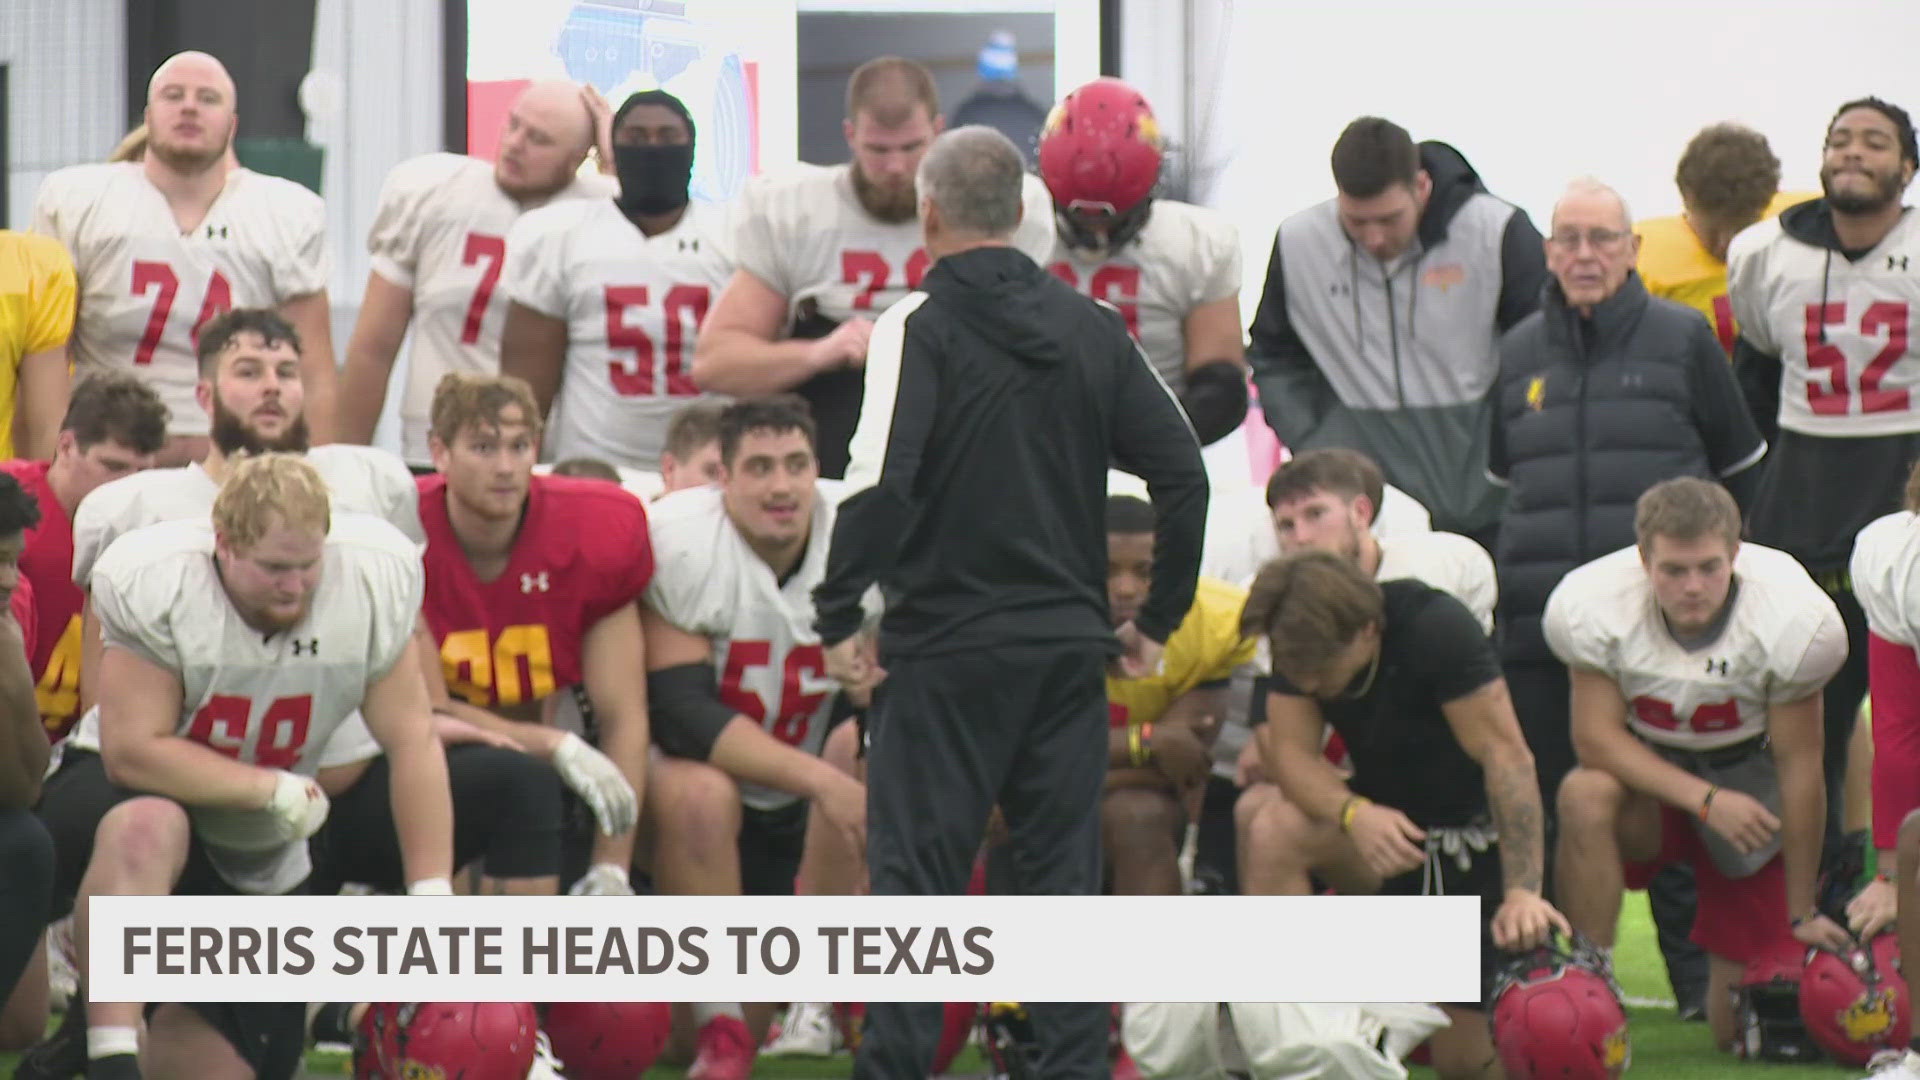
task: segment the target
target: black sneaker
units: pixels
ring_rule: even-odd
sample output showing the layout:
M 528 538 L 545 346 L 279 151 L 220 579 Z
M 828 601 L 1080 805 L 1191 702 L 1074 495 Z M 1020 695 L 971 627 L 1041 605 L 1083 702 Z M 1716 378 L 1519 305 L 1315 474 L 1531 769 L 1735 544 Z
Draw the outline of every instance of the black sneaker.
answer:
M 20 1058 L 12 1075 L 14 1080 L 71 1080 L 85 1075 L 88 1069 L 86 1003 L 85 991 L 76 991 L 58 1028 L 24 1053 Z
M 1706 1021 L 1706 1012 L 1705 989 L 1694 993 L 1681 993 L 1675 1009 L 1679 1021 L 1689 1023 L 1702 1022 Z

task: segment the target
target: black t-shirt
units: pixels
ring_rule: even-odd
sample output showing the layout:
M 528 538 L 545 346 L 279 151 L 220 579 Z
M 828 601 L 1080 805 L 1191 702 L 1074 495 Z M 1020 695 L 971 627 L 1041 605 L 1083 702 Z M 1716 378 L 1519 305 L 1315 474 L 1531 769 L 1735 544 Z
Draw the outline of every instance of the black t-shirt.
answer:
M 1349 786 L 1355 793 L 1401 811 L 1421 827 L 1464 825 L 1488 813 L 1482 770 L 1457 741 L 1441 707 L 1481 689 L 1502 675 L 1496 651 L 1473 614 L 1454 597 L 1413 580 L 1383 582 L 1384 625 L 1378 670 L 1363 695 L 1318 701 L 1323 716 L 1345 742 L 1354 772 Z M 1298 696 L 1298 692 L 1276 672 L 1269 683 L 1273 692 Z M 1367 671 L 1362 669 L 1348 695 L 1367 683 Z

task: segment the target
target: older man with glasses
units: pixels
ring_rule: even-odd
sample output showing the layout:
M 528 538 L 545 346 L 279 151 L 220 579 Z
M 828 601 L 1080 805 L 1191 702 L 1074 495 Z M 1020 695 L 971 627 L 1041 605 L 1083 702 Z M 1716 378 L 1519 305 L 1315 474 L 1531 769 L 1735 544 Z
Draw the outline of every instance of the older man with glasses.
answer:
M 1499 591 L 1495 633 L 1518 716 L 1536 759 L 1544 804 L 1551 810 L 1560 780 L 1575 762 L 1570 735 L 1568 674 L 1547 646 L 1541 624 L 1548 595 L 1567 571 L 1634 542 L 1634 504 L 1641 493 L 1660 481 L 1687 475 L 1721 481 L 1744 506 L 1767 446 L 1754 426 L 1712 328 L 1697 311 L 1650 295 L 1635 270 L 1638 245 L 1627 206 L 1617 193 L 1595 180 L 1573 182 L 1554 209 L 1545 251 L 1551 276 L 1540 309 L 1508 330 L 1500 342 L 1501 370 L 1495 385 L 1488 474 L 1510 490 L 1495 557 Z

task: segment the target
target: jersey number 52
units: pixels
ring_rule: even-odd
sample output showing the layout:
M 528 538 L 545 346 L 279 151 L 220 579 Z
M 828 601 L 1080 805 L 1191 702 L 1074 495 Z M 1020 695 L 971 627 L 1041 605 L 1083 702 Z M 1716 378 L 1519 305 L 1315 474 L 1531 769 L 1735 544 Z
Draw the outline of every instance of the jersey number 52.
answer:
M 1909 307 L 1905 302 L 1877 301 L 1867 306 L 1860 316 L 1859 335 L 1873 338 L 1884 332 L 1887 340 L 1860 373 L 1857 387 L 1848 387 L 1849 360 L 1839 347 L 1825 340 L 1825 326 L 1845 326 L 1849 320 L 1846 303 L 1807 304 L 1805 332 L 1808 368 L 1826 373 L 1826 380 L 1809 382 L 1806 390 L 1811 411 L 1818 415 L 1849 415 L 1854 392 L 1857 388 L 1860 414 L 1907 411 L 1910 406 L 1909 390 L 1902 388 L 1888 389 L 1882 385 L 1893 365 L 1907 356 L 1909 341 Z

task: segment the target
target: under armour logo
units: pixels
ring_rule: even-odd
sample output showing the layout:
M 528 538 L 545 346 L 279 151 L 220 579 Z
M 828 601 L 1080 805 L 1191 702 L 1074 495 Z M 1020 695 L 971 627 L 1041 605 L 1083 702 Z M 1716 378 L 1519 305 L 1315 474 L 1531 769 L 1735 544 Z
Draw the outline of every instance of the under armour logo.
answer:
M 1890 271 L 1898 270 L 1903 271 L 1907 270 L 1909 261 L 1907 255 L 1889 255 L 1887 269 Z
M 529 594 L 535 591 L 546 592 L 550 590 L 549 576 L 547 571 L 541 571 L 536 574 L 530 573 L 524 573 L 520 575 L 522 594 Z
M 699 238 L 681 238 L 677 241 L 678 251 L 683 253 L 691 251 L 697 253 L 699 249 Z
M 1724 659 L 1717 660 L 1710 658 L 1706 662 L 1706 673 L 1710 675 L 1716 674 L 1723 677 L 1728 674 L 1728 661 Z
M 205 228 L 205 238 L 212 239 L 216 238 L 224 240 L 228 239 L 229 230 L 228 226 L 223 225 L 219 226 L 208 224 Z
M 318 647 L 317 637 L 308 639 L 291 639 L 292 650 L 295 656 L 308 655 L 316 655 Z
M 1335 296 L 1342 296 L 1347 295 L 1350 291 L 1350 286 L 1345 283 L 1336 282 L 1330 285 L 1330 293 Z

